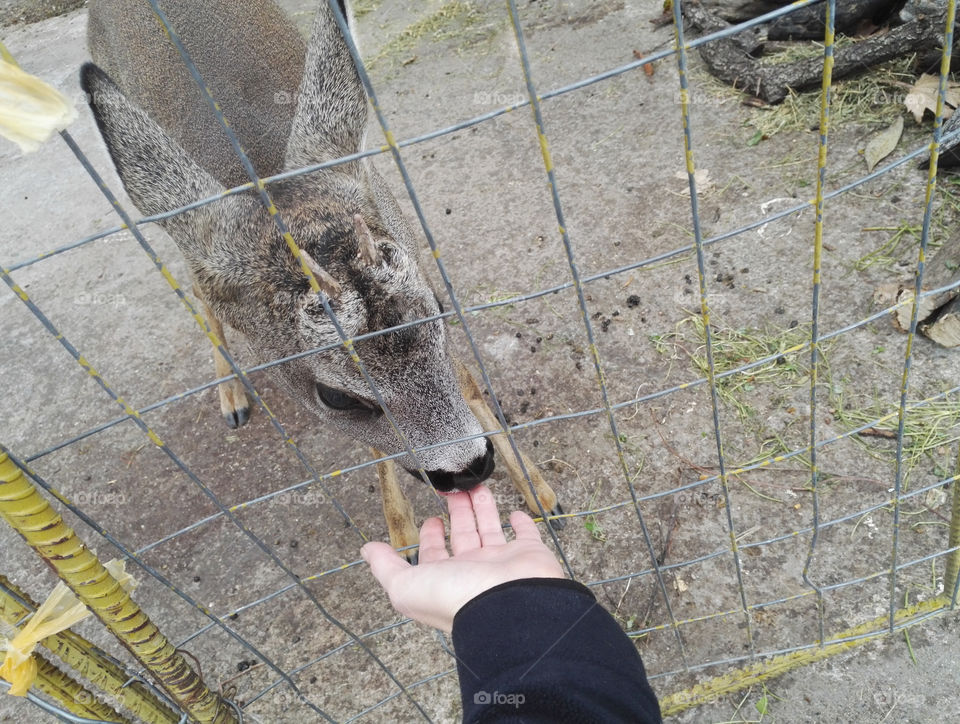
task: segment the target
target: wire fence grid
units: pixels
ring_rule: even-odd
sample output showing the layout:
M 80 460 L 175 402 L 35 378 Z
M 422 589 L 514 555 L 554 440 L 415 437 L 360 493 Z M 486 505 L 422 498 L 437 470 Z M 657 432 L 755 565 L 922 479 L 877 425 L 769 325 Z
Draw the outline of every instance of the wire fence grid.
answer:
M 633 585 L 647 589 L 625 628 L 641 648 L 667 713 L 697 704 L 792 665 L 803 664 L 955 609 L 958 593 L 956 563 L 960 546 L 955 467 L 908 485 L 909 416 L 947 406 L 945 447 L 956 443 L 960 385 L 943 384 L 938 392 L 911 397 L 920 300 L 959 285 L 924 292 L 923 280 L 936 204 L 937 156 L 940 147 L 953 33 L 954 1 L 950 0 L 933 138 L 890 162 L 844 183 L 832 183 L 828 156 L 836 0 L 827 1 L 814 197 L 710 236 L 703 229 L 696 161 L 701 128 L 690 102 L 690 51 L 816 3 L 806 0 L 692 41 L 684 36 L 681 2 L 673 2 L 674 44 L 618 66 L 545 92 L 540 90 L 516 0 L 505 3 L 526 97 L 486 113 L 397 142 L 354 41 L 344 34 L 385 143 L 343 158 L 259 179 L 156 0 L 147 0 L 165 27 L 241 159 L 251 181 L 226 193 L 257 193 L 297 258 L 300 252 L 270 194 L 272 183 L 383 153 L 396 166 L 450 302 L 449 312 L 350 339 L 323 294 L 324 309 L 337 328 L 339 343 L 258 365 L 242 367 L 211 330 L 141 227 L 221 199 L 218 195 L 141 220 L 130 215 L 68 130 L 60 136 L 120 218 L 120 224 L 1 268 L 0 277 L 25 309 L 68 354 L 121 410 L 116 416 L 34 451 L 1 450 L 24 470 L 121 428 L 130 428 L 165 458 L 164 470 L 181 474 L 214 508 L 208 515 L 178 517 L 175 528 L 145 542 L 116 532 L 129 526 L 98 514 L 56 487 L 68 471 L 30 477 L 84 524 L 89 543 L 110 545 L 173 597 L 169 608 L 183 617 L 162 621 L 162 627 L 175 630 L 178 651 L 206 645 L 251 658 L 240 672 L 224 681 L 224 660 L 217 663 L 221 694 L 249 718 L 340 721 L 371 720 L 399 716 L 434 721 L 449 717 L 435 702 L 454 691 L 455 669 L 446 640 L 423 633 L 412 621 L 345 616 L 337 591 L 377 596 L 356 555 L 326 560 L 320 569 L 305 575 L 251 514 L 296 495 L 331 505 L 339 522 L 325 517 L 328 535 L 348 539 L 353 547 L 380 534 L 361 523 L 368 517 L 337 483 L 380 462 L 372 459 L 321 472 L 316 453 L 301 444 L 257 392 L 252 376 L 301 357 L 343 347 L 357 365 L 407 450 L 380 460 L 415 456 L 355 348 L 367 339 L 440 318 L 465 342 L 497 418 L 516 453 L 530 434 L 600 419 L 610 451 L 615 453 L 618 496 L 589 502 L 554 518 L 568 520 L 566 532 L 542 525 L 570 574 L 600 593 L 615 590 L 622 604 Z M 14 279 L 14 273 L 79 250 L 127 229 L 183 306 L 222 355 L 302 470 L 297 478 L 263 482 L 271 490 L 257 495 L 224 486 L 215 465 L 198 472 L 190 433 L 155 415 L 196 397 L 230 377 L 210 380 L 137 408 L 93 366 L 100 350 L 87 339 L 75 343 Z M 680 116 L 667 122 L 681 124 L 693 242 L 589 274 L 581 271 L 582 241 L 567 228 L 563 165 L 553 166 L 549 102 L 632 75 L 669 58 L 677 59 Z M 420 144 L 453 137 L 525 108 L 533 114 L 528 140 L 539 148 L 568 280 L 478 303 L 469 303 L 432 229 L 405 160 Z M 823 240 L 831 214 L 851 194 L 930 153 L 911 298 L 827 330 L 821 323 Z M 717 359 L 722 329 L 711 319 L 714 275 L 706 251 L 813 209 L 808 336 L 722 368 Z M 606 365 L 593 288 L 691 256 L 695 262 L 702 373 L 626 397 L 610 378 L 632 374 Z M 576 309 L 595 386 L 580 407 L 516 423 L 505 411 L 503 388 L 477 335 L 487 316 L 561 296 Z M 830 411 L 827 345 L 865 330 L 905 305 L 912 305 L 895 405 L 841 430 L 823 430 Z M 723 386 L 807 354 L 807 441 L 736 462 L 727 451 L 733 420 Z M 694 391 L 709 392 L 709 424 L 700 446 L 714 446 L 710 464 L 686 466 L 699 474 L 657 485 L 639 467 L 630 443 L 637 415 L 655 414 L 654 401 L 680 399 Z M 260 551 L 271 586 L 227 610 L 198 597 L 189 582 L 150 562 L 154 555 L 215 534 Z M 889 490 L 872 498 L 835 506 L 835 476 L 825 474 L 832 450 L 886 426 L 893 427 L 896 447 Z M 748 473 L 780 467 L 789 460 L 801 464 L 805 481 L 796 488 L 810 506 L 779 531 L 751 541 L 758 531 L 738 523 Z M 697 546 L 687 540 L 677 561 L 671 543 L 677 514 L 663 533 L 663 511 L 694 500 L 717 515 Z M 597 577 L 578 546 L 570 556 L 570 529 L 617 541 L 626 569 Z M 247 620 L 269 621 L 279 606 L 297 619 L 296 640 L 325 632 L 306 652 L 276 645 L 267 625 L 250 627 Z M 953 490 L 954 506 L 922 540 L 903 541 L 906 506 L 933 512 Z M 758 558 L 781 550 L 780 544 L 798 545 L 798 571 L 775 566 L 765 596 L 754 582 Z M 685 601 L 683 591 L 707 571 L 721 572 L 727 595 Z M 883 615 L 834 615 L 844 601 L 866 600 L 877 591 L 882 586 Z M 849 553 L 839 538 L 871 525 L 872 553 Z M 116 662 L 174 711 L 179 710 L 141 669 Z M 769 620 L 804 610 L 809 626 L 793 629 Z M 401 652 L 414 647 L 429 664 L 414 667 Z M 717 649 L 699 645 L 709 630 L 719 635 Z M 695 687 L 689 675 L 703 672 L 718 675 Z M 10 583 L 2 582 L 0 593 L 22 600 Z M 301 264 L 315 291 L 321 289 L 306 263 Z M 600 525 L 617 513 L 617 531 Z M 347 23 L 331 0 L 341 31 Z M 684 459 L 661 437 L 662 449 Z M 227 579 L 250 571 L 222 571 Z M 442 512 L 435 494 L 431 513 Z M 343 693 L 361 687 L 363 697 Z M 679 343 L 679 333 L 660 344 Z M 917 583 L 931 571 L 929 585 Z

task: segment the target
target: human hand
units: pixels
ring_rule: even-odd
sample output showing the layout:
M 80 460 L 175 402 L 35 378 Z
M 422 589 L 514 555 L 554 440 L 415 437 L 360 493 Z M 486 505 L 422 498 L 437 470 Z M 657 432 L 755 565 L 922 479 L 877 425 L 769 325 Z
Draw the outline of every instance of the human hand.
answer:
M 481 593 L 501 583 L 526 578 L 564 578 L 563 570 L 550 549 L 542 542 L 535 523 L 526 513 L 515 511 L 509 517 L 516 538 L 508 543 L 501 527 L 497 507 L 490 489 L 482 485 L 469 492 L 460 492 L 446 496 L 450 519 L 452 557 L 447 551 L 444 538 L 444 525 L 440 518 L 428 518 L 420 529 L 419 564 L 413 567 L 386 543 L 370 542 L 362 546 L 361 553 L 375 577 L 387 593 L 394 608 L 404 615 L 450 633 L 456 613 L 469 601 Z

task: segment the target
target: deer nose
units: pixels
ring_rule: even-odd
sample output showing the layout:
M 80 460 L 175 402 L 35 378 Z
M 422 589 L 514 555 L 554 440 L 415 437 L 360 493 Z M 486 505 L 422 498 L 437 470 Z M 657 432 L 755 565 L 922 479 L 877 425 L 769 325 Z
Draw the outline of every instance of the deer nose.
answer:
M 487 438 L 485 453 L 474 460 L 465 470 L 458 472 L 452 472 L 440 470 L 432 471 L 427 471 L 427 475 L 432 485 L 440 492 L 450 492 L 454 490 L 469 491 L 487 479 L 495 468 L 493 445 Z

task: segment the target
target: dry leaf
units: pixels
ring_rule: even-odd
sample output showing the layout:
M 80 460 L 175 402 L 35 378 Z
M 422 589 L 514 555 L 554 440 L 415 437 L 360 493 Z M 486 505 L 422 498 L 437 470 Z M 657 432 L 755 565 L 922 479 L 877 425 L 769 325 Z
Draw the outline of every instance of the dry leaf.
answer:
M 890 282 L 878 286 L 874 291 L 871 302 L 872 308 L 885 308 L 891 306 L 896 303 L 896 298 L 900 290 L 900 285 L 896 282 Z
M 904 105 L 913 115 L 917 123 L 921 123 L 925 111 L 929 110 L 935 116 L 939 89 L 939 77 L 935 75 L 923 74 L 912 87 L 904 100 Z M 960 83 L 948 82 L 946 96 L 946 105 L 944 109 L 944 119 L 949 118 L 953 111 L 960 103 Z
M 868 171 L 872 171 L 877 164 L 895 149 L 901 137 L 904 124 L 902 116 L 898 116 L 894 122 L 887 128 L 875 134 L 866 145 L 864 156 L 868 167 Z
M 655 72 L 655 68 L 653 62 L 647 62 L 642 65 L 643 70 L 648 79 L 652 77 Z M 646 56 L 640 51 L 635 49 L 634 48 L 633 53 L 634 58 L 639 60 Z
M 715 185 L 708 169 L 697 169 L 694 173 L 694 177 L 697 188 L 698 196 L 702 196 L 708 193 L 713 189 Z M 680 171 L 675 174 L 676 178 L 686 181 L 689 175 L 684 171 Z M 681 195 L 690 196 L 689 184 L 680 191 Z

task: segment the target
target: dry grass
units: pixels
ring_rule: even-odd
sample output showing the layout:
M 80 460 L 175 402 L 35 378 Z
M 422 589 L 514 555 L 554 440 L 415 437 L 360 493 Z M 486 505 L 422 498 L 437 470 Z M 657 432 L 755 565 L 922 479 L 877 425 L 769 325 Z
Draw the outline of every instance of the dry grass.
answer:
M 866 227 L 862 231 L 882 234 L 886 237 L 879 246 L 863 255 L 854 264 L 854 268 L 859 272 L 875 266 L 892 273 L 899 274 L 916 266 L 922 230 L 918 219 L 914 219 L 912 224 L 902 219 L 897 225 Z M 928 260 L 955 232 L 960 216 L 960 178 L 953 176 L 939 178 L 935 192 L 936 196 L 933 212 L 927 255 Z
M 454 0 L 442 4 L 438 9 L 406 27 L 398 34 L 392 38 L 372 57 L 366 63 L 371 68 L 378 66 L 394 67 L 413 57 L 414 51 L 425 37 L 438 42 L 457 40 L 459 45 L 465 47 L 490 36 L 495 29 L 485 23 L 485 16 L 478 5 L 468 0 Z M 377 4 L 377 0 L 366 0 L 364 12 L 368 12 Z
M 351 6 L 355 18 L 359 19 L 369 14 L 378 8 L 382 1 L 383 0 L 353 0 Z
M 714 369 L 716 375 L 734 371 L 756 361 L 770 357 L 770 361 L 755 367 L 717 379 L 717 391 L 721 400 L 735 408 L 741 420 L 754 416 L 756 411 L 742 399 L 744 395 L 763 385 L 773 385 L 781 389 L 799 386 L 809 381 L 809 352 L 810 326 L 808 322 L 788 329 L 766 328 L 733 328 L 714 322 L 711 326 L 711 334 Z M 680 321 L 672 333 L 651 336 L 656 351 L 667 356 L 683 355 L 688 358 L 696 374 L 706 377 L 708 372 L 705 329 L 701 314 L 691 314 Z
M 838 129 L 849 122 L 878 127 L 889 123 L 904 112 L 902 100 L 917 77 L 911 68 L 914 58 L 910 56 L 879 65 L 862 74 L 835 81 L 832 87 L 831 112 L 831 129 Z M 754 143 L 782 132 L 815 130 L 819 127 L 820 93 L 818 88 L 800 93 L 790 92 L 784 101 L 776 105 L 751 109 L 743 125 L 753 130 L 752 137 Z M 822 56 L 822 45 L 815 43 L 794 43 L 784 50 L 764 57 L 761 62 L 765 64 L 785 63 L 805 58 Z M 705 68 L 701 67 L 697 74 L 697 83 L 719 99 L 746 98 L 745 94 L 712 76 Z M 847 39 L 839 39 L 836 47 L 854 42 Z
M 888 125 L 896 116 L 904 114 L 902 99 L 917 77 L 909 70 L 914 58 L 910 57 L 886 63 L 860 75 L 839 80 L 833 84 L 830 111 L 831 128 L 835 129 L 851 122 L 871 126 Z M 818 89 L 802 93 L 791 92 L 783 102 L 773 107 L 752 110 L 746 124 L 762 137 L 769 137 L 781 131 L 805 131 L 818 128 L 820 109 L 820 93 Z
M 960 439 L 960 396 L 955 394 L 908 410 L 905 416 L 903 448 L 904 480 L 905 486 L 911 471 L 924 464 L 939 479 L 945 479 L 953 475 L 951 466 L 956 457 L 956 446 Z M 874 458 L 888 462 L 895 460 L 898 423 L 897 410 L 878 399 L 858 401 L 852 404 L 844 399 L 842 388 L 835 387 L 831 403 L 836 418 L 847 430 L 870 424 L 872 434 L 853 438 Z

